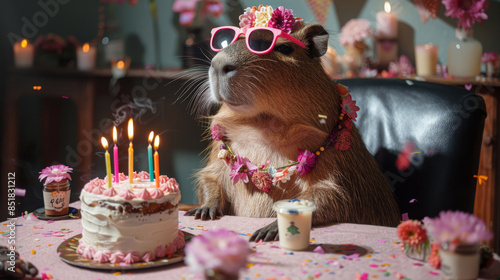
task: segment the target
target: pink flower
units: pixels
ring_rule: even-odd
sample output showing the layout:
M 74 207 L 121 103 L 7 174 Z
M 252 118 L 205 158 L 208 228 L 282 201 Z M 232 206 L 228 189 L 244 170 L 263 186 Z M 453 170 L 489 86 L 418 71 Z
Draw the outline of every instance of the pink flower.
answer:
M 345 46 L 354 46 L 356 42 L 364 41 L 368 37 L 372 36 L 373 30 L 369 21 L 365 19 L 351 19 L 343 26 L 340 32 L 340 43 Z
M 491 62 L 495 63 L 498 62 L 498 53 L 494 52 L 485 52 L 484 54 L 483 52 L 482 61 L 483 63 L 487 62 Z
M 353 123 L 351 119 L 347 119 L 344 124 L 345 128 L 349 131 L 352 130 L 353 126 L 354 126 Z
M 414 73 L 415 73 L 415 69 L 411 63 L 411 61 L 405 55 L 401 55 L 401 56 L 399 60 L 400 61 L 390 62 L 389 67 L 389 71 L 391 71 L 397 74 L 399 74 L 403 76 L 409 76 Z
M 71 180 L 71 176 L 67 173 L 72 172 L 73 169 L 67 166 L 63 165 L 54 165 L 44 168 L 40 173 L 39 179 L 41 182 L 44 178 L 45 179 L 45 183 L 43 184 L 48 184 L 52 182 L 59 182 L 65 179 L 67 179 Z
M 454 18 L 458 18 L 458 27 L 466 30 L 472 27 L 472 26 L 476 21 L 481 22 L 484 20 L 489 19 L 485 12 L 489 6 L 489 0 L 443 0 L 442 2 L 446 8 L 445 15 Z
M 268 173 L 264 172 L 254 172 L 251 178 L 252 182 L 257 189 L 268 193 L 272 186 L 272 179 L 270 175 Z
M 299 149 L 299 153 L 300 153 L 297 160 L 299 163 L 297 165 L 300 176 L 304 175 L 310 172 L 315 165 L 316 163 L 316 155 L 308 150 L 304 150 L 304 151 Z
M 295 22 L 295 19 L 292 10 L 286 9 L 282 6 L 280 6 L 280 7 L 273 11 L 272 16 L 269 21 L 268 23 L 268 27 L 279 29 L 285 32 L 289 33 L 291 32 Z
M 216 124 L 212 126 L 212 132 L 211 130 L 212 138 L 213 139 L 217 141 L 223 140 L 224 136 L 224 128 L 218 124 Z
M 459 211 L 441 211 L 438 217 L 432 219 L 427 217 L 423 220 L 428 232 L 433 236 L 434 240 L 440 243 L 450 243 L 451 247 L 451 250 L 454 250 L 455 246 L 461 244 L 472 244 L 491 239 L 493 234 L 487 230 L 484 222 L 480 219 L 471 214 Z
M 255 9 L 249 7 L 245 9 L 244 14 L 240 15 L 239 18 L 240 21 L 239 26 L 242 28 L 250 28 L 254 26 L 256 17 L 255 16 Z
M 401 223 L 397 228 L 397 233 L 398 237 L 402 242 L 406 243 L 411 246 L 420 245 L 429 240 L 428 239 L 427 233 L 422 224 L 419 220 L 408 220 Z
M 340 131 L 337 137 L 336 143 L 335 144 L 335 148 L 343 151 L 349 149 L 349 148 L 351 144 L 351 135 L 349 131 L 345 129 Z
M 357 115 L 357 110 L 358 112 L 360 108 L 357 106 L 356 105 L 356 101 L 352 100 L 352 98 L 350 94 L 344 99 L 343 100 L 341 105 L 342 109 L 342 113 L 346 114 L 354 121 L 356 121 Z
M 238 275 L 238 272 L 246 266 L 248 256 L 251 252 L 248 242 L 237 234 L 225 229 L 220 229 L 213 231 L 205 231 L 202 235 L 194 237 L 191 240 L 186 246 L 185 250 L 186 256 L 185 260 L 193 273 L 203 273 L 208 270 L 219 270 L 228 275 Z
M 431 245 L 431 251 L 430 255 L 428 259 L 428 263 L 433 267 L 436 269 L 440 269 L 440 265 L 439 248 L 440 246 L 438 242 L 433 242 Z
M 249 181 L 248 175 L 252 173 L 253 171 L 257 170 L 257 166 L 250 162 L 248 158 L 243 158 L 239 156 L 237 156 L 235 161 L 233 165 L 230 166 L 231 170 L 230 176 L 233 182 L 233 184 L 235 184 L 241 179 L 244 183 L 248 183 Z

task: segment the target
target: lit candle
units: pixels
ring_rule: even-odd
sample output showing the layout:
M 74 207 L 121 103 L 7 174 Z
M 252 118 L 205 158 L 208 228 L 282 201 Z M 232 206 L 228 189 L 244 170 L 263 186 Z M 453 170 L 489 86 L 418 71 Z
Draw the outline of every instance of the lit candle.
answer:
M 378 38 L 387 38 L 392 39 L 397 37 L 398 27 L 398 19 L 397 15 L 391 12 L 391 5 L 387 0 L 384 4 L 384 8 L 385 12 L 379 12 L 376 14 L 376 18 L 377 32 Z
M 380 68 L 386 68 L 390 62 L 397 59 L 398 51 L 397 40 L 398 24 L 398 20 L 397 15 L 391 12 L 391 7 L 390 3 L 386 0 L 384 7 L 385 12 L 378 12 L 376 15 L 377 37 L 377 43 L 376 45 L 378 61 Z
M 101 140 L 102 145 L 105 150 L 106 150 L 105 155 L 106 170 L 107 174 L 108 188 L 110 188 L 112 187 L 111 170 L 110 159 L 110 155 L 108 151 L 108 143 L 106 139 L 107 138 L 102 137 Z
M 89 45 L 89 43 L 85 43 L 82 47 L 77 49 L 77 68 L 81 71 L 87 71 L 92 69 L 95 67 L 95 63 L 96 49 L 95 47 Z
M 151 145 L 153 141 L 154 133 L 155 132 L 151 131 L 148 138 L 149 143 L 148 150 L 149 169 L 150 177 L 150 182 L 153 182 L 154 180 L 154 176 L 153 171 L 154 173 L 153 158 L 152 147 Z
M 129 140 L 130 142 L 128 151 L 129 155 L 129 183 L 132 184 L 133 182 L 133 146 L 132 142 L 134 134 L 133 131 L 133 122 L 132 118 L 131 118 L 128 123 L 128 134 Z
M 160 177 L 159 166 L 159 158 L 158 151 L 159 141 L 159 137 L 157 134 L 154 141 L 154 147 L 155 151 L 154 156 L 155 179 L 156 183 L 156 188 L 159 188 L 160 186 L 160 182 L 159 175 Z
M 33 66 L 34 54 L 34 46 L 31 44 L 25 39 L 24 39 L 20 42 L 16 42 L 13 47 L 14 50 L 14 54 L 15 66 L 19 68 L 28 68 Z
M 111 69 L 113 78 L 117 79 L 125 77 L 127 71 L 130 65 L 130 58 L 126 57 L 125 58 L 117 60 L 112 60 L 111 65 L 112 66 Z
M 113 128 L 113 136 L 114 146 L 113 150 L 114 156 L 114 165 L 115 179 L 115 183 L 119 183 L 119 165 L 118 156 L 117 137 L 117 130 L 115 126 Z
M 430 44 L 423 45 L 419 45 L 415 46 L 415 50 L 416 70 L 418 76 L 431 76 L 436 75 L 436 70 L 438 50 L 438 45 Z

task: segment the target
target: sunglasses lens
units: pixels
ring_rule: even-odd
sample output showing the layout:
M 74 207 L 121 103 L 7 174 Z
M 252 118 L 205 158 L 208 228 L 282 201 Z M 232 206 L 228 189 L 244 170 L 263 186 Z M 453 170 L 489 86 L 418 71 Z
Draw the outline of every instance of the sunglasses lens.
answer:
M 221 29 L 216 32 L 213 36 L 212 41 L 212 48 L 218 50 L 224 49 L 226 47 L 232 42 L 235 36 L 235 31 L 231 29 Z
M 250 48 L 254 51 L 260 52 L 265 51 L 271 48 L 274 37 L 274 34 L 269 30 L 259 29 L 251 32 L 248 36 L 249 36 L 248 40 Z

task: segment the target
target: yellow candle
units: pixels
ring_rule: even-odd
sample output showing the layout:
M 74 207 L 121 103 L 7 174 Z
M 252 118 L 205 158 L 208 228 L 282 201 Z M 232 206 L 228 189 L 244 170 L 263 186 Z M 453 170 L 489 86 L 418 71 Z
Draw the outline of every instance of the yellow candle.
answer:
M 129 155 L 129 183 L 132 184 L 133 182 L 133 146 L 132 142 L 134 134 L 133 131 L 133 122 L 132 118 L 131 118 L 128 123 L 128 132 L 129 140 L 130 142 L 128 151 Z
M 106 139 L 107 138 L 102 137 L 101 140 L 102 145 L 105 150 L 106 150 L 105 154 L 105 158 L 106 170 L 107 174 L 108 188 L 111 188 L 112 186 L 111 170 L 110 159 L 110 155 L 108 151 L 108 143 Z
M 155 150 L 154 157 L 155 178 L 156 184 L 156 188 L 159 188 L 160 186 L 159 173 L 160 175 L 159 168 L 159 158 L 158 151 L 159 141 L 159 137 L 158 134 L 155 138 L 154 145 Z

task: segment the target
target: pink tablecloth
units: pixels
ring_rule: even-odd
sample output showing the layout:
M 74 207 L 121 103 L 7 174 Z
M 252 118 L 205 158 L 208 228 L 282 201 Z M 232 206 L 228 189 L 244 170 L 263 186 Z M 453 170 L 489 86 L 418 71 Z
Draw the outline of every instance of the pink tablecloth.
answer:
M 339 224 L 320 228 L 314 228 L 311 233 L 311 245 L 309 251 L 289 253 L 281 250 L 278 242 L 259 244 L 254 248 L 255 252 L 251 255 L 247 269 L 241 272 L 239 279 L 356 279 L 356 274 L 362 275 L 366 273 L 367 279 L 400 279 L 405 277 L 409 279 L 442 279 L 440 272 L 427 264 L 409 259 L 400 251 L 395 228 L 350 224 Z M 128 279 L 202 279 L 199 275 L 191 274 L 188 267 L 182 263 L 174 264 L 159 268 L 127 272 L 114 271 L 106 272 L 80 268 L 69 265 L 61 261 L 56 252 L 58 245 L 65 239 L 80 233 L 82 229 L 80 219 L 74 219 L 51 222 L 18 218 L 15 233 L 16 242 L 21 258 L 33 263 L 41 273 L 50 274 L 53 279 L 68 280 L 118 279 L 115 277 L 124 277 Z M 183 231 L 197 235 L 206 230 L 225 228 L 241 234 L 243 238 L 248 238 L 249 234 L 273 221 L 273 219 L 261 219 L 226 216 L 216 221 L 202 221 L 183 216 L 181 211 L 179 218 L 179 226 Z M 500 262 L 497 256 L 495 262 L 490 269 L 481 272 L 485 279 L 494 279 L 500 278 Z M 1 223 L 0 230 L 3 236 L 0 240 L 0 244 L 7 245 L 8 229 L 6 221 Z M 314 251 L 320 245 L 325 253 Z M 78 208 L 81 203 L 77 202 L 71 206 Z

